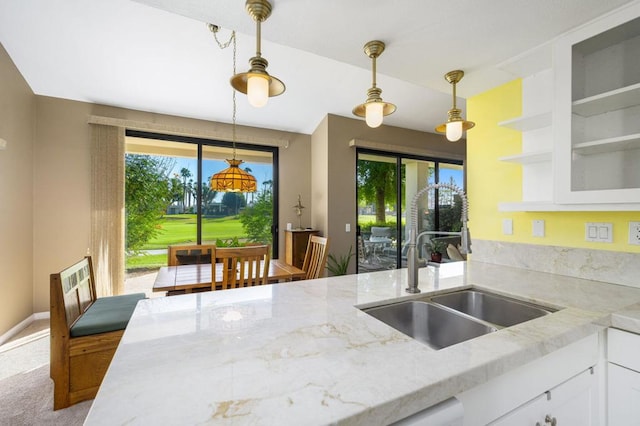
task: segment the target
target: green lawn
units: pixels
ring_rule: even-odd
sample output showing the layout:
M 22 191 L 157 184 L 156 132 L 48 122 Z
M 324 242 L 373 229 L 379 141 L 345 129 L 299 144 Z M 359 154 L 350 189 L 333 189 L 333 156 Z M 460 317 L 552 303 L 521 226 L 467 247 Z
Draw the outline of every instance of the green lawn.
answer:
M 187 243 L 196 241 L 196 214 L 181 214 L 179 215 L 165 215 L 163 222 L 159 225 L 160 230 L 159 234 L 146 245 L 143 249 L 163 249 L 172 244 Z M 245 234 L 241 222 L 237 216 L 230 216 L 221 218 L 204 218 L 202 222 L 203 226 L 203 241 L 214 241 L 217 239 L 226 239 L 234 237 L 243 237 Z
M 144 254 L 144 253 L 137 256 L 127 257 L 126 260 L 126 270 L 152 269 L 156 269 L 167 265 L 167 254 Z
M 196 214 L 180 214 L 178 215 L 165 215 L 159 227 L 160 231 L 157 236 L 144 246 L 143 250 L 166 249 L 168 245 L 192 242 L 196 243 Z M 220 218 L 203 218 L 203 242 L 215 242 L 218 238 L 223 240 L 235 237 L 244 238 L 245 232 L 237 215 Z M 148 254 L 142 253 L 136 256 L 126 256 L 126 270 L 145 269 L 154 269 L 167 265 L 167 254 Z
M 358 215 L 358 225 L 364 228 L 376 223 L 376 215 Z M 395 227 L 396 221 L 396 215 L 386 215 L 386 222 L 387 226 Z M 405 220 L 403 217 L 402 222 L 404 225 Z

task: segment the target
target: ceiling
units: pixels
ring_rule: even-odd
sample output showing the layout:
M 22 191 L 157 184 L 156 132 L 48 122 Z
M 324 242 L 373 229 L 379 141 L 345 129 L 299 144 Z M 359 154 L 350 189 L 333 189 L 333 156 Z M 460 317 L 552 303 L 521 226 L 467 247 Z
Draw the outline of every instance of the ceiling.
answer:
M 371 61 L 361 49 L 368 40 L 380 39 L 388 46 L 377 62 L 377 81 L 385 101 L 395 103 L 399 109 L 385 120 L 385 124 L 429 132 L 445 119 L 451 104 L 451 87 L 442 76 L 452 69 L 463 69 L 466 77 L 458 84 L 459 106 L 464 105 L 463 99 L 515 78 L 496 66 L 524 51 L 543 45 L 557 36 L 600 15 L 632 1 L 626 0 L 394 0 L 272 0 L 273 13 L 262 26 L 262 54 L 269 62 L 268 72 L 284 81 L 288 90 L 259 110 L 248 105 L 245 95 L 238 95 L 237 124 L 310 134 L 328 113 L 350 117 L 352 108 L 366 99 L 366 91 L 371 85 Z M 245 10 L 242 0 L 0 0 L 0 41 L 35 94 L 228 123 L 232 116 L 232 91 L 228 81 L 233 72 L 231 48 L 221 51 L 205 23 L 210 22 L 220 25 L 219 39 L 227 40 L 231 29 L 237 30 L 237 71 L 248 71 L 248 59 L 255 55 L 255 24 Z

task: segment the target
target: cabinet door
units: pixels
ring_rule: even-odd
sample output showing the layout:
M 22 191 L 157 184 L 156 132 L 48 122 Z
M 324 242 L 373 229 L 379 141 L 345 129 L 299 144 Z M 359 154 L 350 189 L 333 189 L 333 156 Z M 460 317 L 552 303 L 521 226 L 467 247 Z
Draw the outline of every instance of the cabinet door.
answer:
M 590 369 L 568 380 L 503 416 L 491 424 L 503 426 L 532 425 L 549 426 L 555 424 L 559 426 L 590 426 L 598 423 L 598 408 L 597 377 Z
M 609 426 L 619 426 L 640 425 L 640 373 L 634 371 L 609 362 L 608 371 L 608 418 Z
M 544 416 L 543 412 L 547 402 L 546 400 L 547 396 L 543 394 L 519 407 L 491 423 L 492 426 L 504 426 L 527 425 L 533 426 L 537 423 L 544 426 Z
M 590 370 L 588 370 L 558 386 L 550 391 L 550 397 L 547 404 L 540 424 L 545 424 L 544 420 L 548 414 L 551 419 L 555 418 L 558 426 L 567 425 L 586 426 L 598 424 L 598 396 L 597 375 Z
M 610 204 L 614 210 L 636 210 L 640 199 L 640 174 L 636 165 L 640 158 L 640 57 L 637 53 L 640 47 L 640 3 L 634 2 L 573 31 L 558 39 L 554 46 L 554 90 L 553 123 L 555 191 L 554 199 L 557 204 Z

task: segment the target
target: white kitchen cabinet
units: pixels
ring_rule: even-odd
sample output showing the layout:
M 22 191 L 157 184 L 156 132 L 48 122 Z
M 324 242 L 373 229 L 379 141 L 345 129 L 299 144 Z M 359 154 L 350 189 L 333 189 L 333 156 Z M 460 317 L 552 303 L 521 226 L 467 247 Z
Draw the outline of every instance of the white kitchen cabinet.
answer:
M 617 426 L 640 425 L 640 373 L 630 369 L 625 368 L 609 362 L 608 369 L 608 420 L 610 426 Z
M 545 426 L 545 416 L 550 415 L 549 420 L 556 418 L 558 426 L 577 425 L 582 426 L 599 424 L 602 409 L 599 394 L 599 382 L 603 364 L 599 344 L 602 334 L 594 334 L 551 353 L 537 360 L 517 368 L 456 396 L 464 408 L 464 426 L 477 426 L 490 424 L 515 426 L 520 425 L 534 426 L 537 422 Z
M 598 380 L 594 371 L 590 369 L 553 388 L 514 410 L 490 424 L 497 426 L 532 425 L 547 425 L 586 426 L 598 424 Z
M 559 38 L 554 44 L 554 99 L 552 116 L 554 148 L 554 203 L 559 204 L 607 204 L 610 210 L 636 210 L 640 203 L 640 135 L 640 1 L 610 13 Z
M 640 351 L 640 335 L 635 334 L 611 328 L 608 335 L 608 420 L 609 426 L 619 426 L 640 425 L 640 359 L 638 355 Z
M 563 35 L 552 42 L 526 52 L 500 65 L 501 69 L 522 78 L 522 116 L 505 120 L 497 124 L 522 132 L 522 151 L 499 159 L 522 167 L 522 200 L 505 200 L 499 204 L 499 211 L 623 211 L 640 209 L 640 129 L 640 1 L 635 1 Z

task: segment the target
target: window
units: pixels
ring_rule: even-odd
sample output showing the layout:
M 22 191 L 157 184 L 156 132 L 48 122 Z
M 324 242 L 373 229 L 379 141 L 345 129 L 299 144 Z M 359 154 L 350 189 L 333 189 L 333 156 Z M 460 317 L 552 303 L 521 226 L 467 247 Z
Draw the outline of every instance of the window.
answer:
M 126 240 L 125 246 L 127 271 L 140 268 L 156 268 L 167 264 L 167 245 L 185 243 L 204 244 L 208 243 L 231 244 L 237 242 L 259 242 L 271 244 L 274 255 L 278 253 L 277 238 L 274 232 L 277 227 L 277 171 L 278 149 L 274 147 L 256 146 L 236 143 L 236 158 L 244 161 L 240 167 L 251 173 L 259 183 L 256 193 L 215 192 L 210 189 L 209 180 L 212 175 L 228 167 L 224 160 L 233 158 L 233 148 L 231 143 L 225 142 L 133 131 L 127 131 L 125 144 L 126 156 L 125 187 Z

